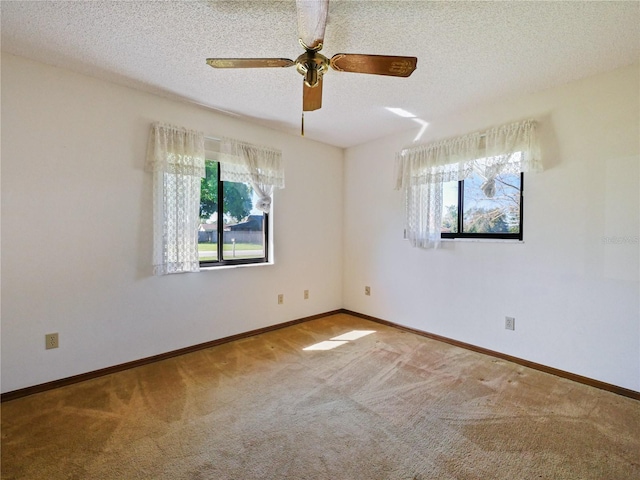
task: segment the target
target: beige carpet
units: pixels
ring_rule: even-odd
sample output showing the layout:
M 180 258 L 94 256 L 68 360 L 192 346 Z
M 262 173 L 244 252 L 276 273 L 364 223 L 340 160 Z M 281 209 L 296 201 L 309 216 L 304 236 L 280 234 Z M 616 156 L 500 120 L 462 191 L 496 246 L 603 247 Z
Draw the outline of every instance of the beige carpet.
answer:
M 640 479 L 640 402 L 358 318 L 340 314 L 310 322 L 2 404 L 2 479 L 215 479 L 342 479 L 346 480 L 401 479 Z M 353 330 L 376 330 L 370 334 L 327 351 L 302 351 L 306 347 Z

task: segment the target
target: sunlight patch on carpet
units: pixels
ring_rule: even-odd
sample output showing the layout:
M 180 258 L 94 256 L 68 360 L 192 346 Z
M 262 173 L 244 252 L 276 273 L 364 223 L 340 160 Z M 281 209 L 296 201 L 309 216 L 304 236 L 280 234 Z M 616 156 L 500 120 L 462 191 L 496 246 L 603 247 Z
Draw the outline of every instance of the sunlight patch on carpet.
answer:
M 376 332 L 377 331 L 371 330 L 354 330 L 332 338 L 329 340 L 323 341 L 307 347 L 303 348 L 304 351 L 319 350 L 331 350 L 345 344 Z
M 349 341 L 356 340 L 365 336 L 375 333 L 377 331 L 369 330 L 352 330 L 352 331 L 330 339 L 330 340 L 335 341 L 340 341 L 345 340 Z
M 344 344 L 348 343 L 348 341 L 333 341 L 329 340 L 327 341 L 323 341 L 313 345 L 303 348 L 304 351 L 319 350 L 330 350 L 338 347 Z

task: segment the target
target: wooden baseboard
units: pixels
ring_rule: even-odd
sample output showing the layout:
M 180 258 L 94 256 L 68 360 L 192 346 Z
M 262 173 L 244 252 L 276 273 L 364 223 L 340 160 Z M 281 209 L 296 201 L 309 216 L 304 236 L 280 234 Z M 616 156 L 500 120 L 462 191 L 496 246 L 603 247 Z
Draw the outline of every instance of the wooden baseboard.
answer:
M 13 400 L 37 393 L 65 386 L 159 361 L 241 339 L 336 314 L 343 313 L 372 321 L 406 331 L 435 340 L 498 358 L 587 385 L 640 401 L 640 392 L 628 389 L 589 378 L 491 350 L 398 324 L 375 317 L 345 309 L 336 310 L 294 320 L 234 335 L 153 356 L 49 382 L 4 393 L 0 397 L 1 402 Z
M 1 394 L 0 401 L 3 402 L 21 398 L 33 394 L 81 382 L 87 380 L 133 368 L 174 357 L 197 351 L 233 341 L 242 339 L 301 323 L 335 314 L 342 312 L 342 309 L 328 312 L 298 319 L 250 331 L 172 351 L 113 366 L 57 380 L 12 391 Z
M 590 386 L 604 390 L 623 396 L 637 400 L 640 400 L 640 392 L 579 375 L 544 365 L 484 348 L 438 335 L 408 327 L 385 320 L 345 309 L 342 309 L 342 313 L 348 314 L 406 331 L 432 339 L 487 355 L 509 361 L 527 367 Z

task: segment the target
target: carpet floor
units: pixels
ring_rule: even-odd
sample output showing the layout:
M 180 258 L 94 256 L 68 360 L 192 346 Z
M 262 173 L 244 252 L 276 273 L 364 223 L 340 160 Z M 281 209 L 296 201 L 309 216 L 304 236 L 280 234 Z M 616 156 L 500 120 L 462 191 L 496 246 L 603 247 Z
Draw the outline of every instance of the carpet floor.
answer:
M 90 479 L 287 480 L 566 479 L 640 479 L 640 402 L 634 400 L 346 314 L 337 314 L 2 404 L 2 479 Z M 320 343 L 350 332 L 355 339 Z M 336 347 L 328 350 L 302 350 L 316 344 L 315 348 Z

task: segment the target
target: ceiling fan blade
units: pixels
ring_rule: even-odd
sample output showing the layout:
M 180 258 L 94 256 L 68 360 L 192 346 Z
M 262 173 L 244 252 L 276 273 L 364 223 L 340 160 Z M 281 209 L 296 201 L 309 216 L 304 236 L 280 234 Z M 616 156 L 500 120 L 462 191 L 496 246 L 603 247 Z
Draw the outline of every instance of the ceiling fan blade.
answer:
M 322 76 L 319 75 L 317 83 L 315 87 L 310 87 L 303 81 L 303 111 L 313 111 L 321 108 L 322 104 L 322 91 L 323 81 Z
M 281 67 L 289 67 L 296 64 L 293 60 L 282 58 L 208 58 L 206 61 L 209 66 L 216 68 L 258 68 Z
M 298 32 L 299 38 L 308 49 L 313 50 L 318 50 L 322 48 L 327 20 L 329 0 L 296 0 L 297 10 Z
M 336 54 L 331 58 L 330 63 L 331 67 L 337 71 L 359 73 L 405 77 L 410 76 L 416 68 L 417 64 L 417 57 L 392 56 L 376 55 L 354 54 Z

